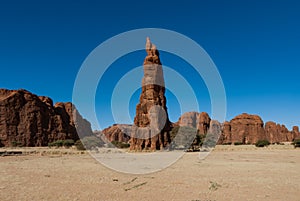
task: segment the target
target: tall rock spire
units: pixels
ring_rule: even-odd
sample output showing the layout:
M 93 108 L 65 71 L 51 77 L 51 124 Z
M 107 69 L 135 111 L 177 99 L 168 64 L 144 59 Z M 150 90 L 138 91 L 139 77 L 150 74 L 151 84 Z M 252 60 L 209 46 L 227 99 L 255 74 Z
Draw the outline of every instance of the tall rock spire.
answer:
M 155 45 L 151 43 L 149 37 L 147 37 L 146 42 L 146 47 L 145 47 L 147 54 L 145 58 L 143 66 L 144 70 L 144 76 L 142 80 L 142 91 L 140 96 L 140 100 L 136 107 L 136 115 L 134 121 L 134 126 L 131 135 L 130 150 L 153 150 L 162 149 L 167 146 L 170 142 L 170 136 L 171 124 L 168 117 L 167 109 L 166 104 L 165 89 L 163 73 L 162 67 L 159 56 L 159 53 Z

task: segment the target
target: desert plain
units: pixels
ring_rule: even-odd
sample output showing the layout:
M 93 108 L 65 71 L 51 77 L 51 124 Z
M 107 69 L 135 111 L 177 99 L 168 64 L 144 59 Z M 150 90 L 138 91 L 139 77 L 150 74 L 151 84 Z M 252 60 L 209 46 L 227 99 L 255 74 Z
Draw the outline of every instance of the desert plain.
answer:
M 247 200 L 252 201 L 258 200 L 277 201 L 295 201 L 300 200 L 300 149 L 294 149 L 292 145 L 272 145 L 262 148 L 257 148 L 252 145 L 242 145 L 238 146 L 228 145 L 218 145 L 204 160 L 199 159 L 199 152 L 186 153 L 174 164 L 162 170 L 147 174 L 128 174 L 115 171 L 104 166 L 92 157 L 89 153 L 68 149 L 30 148 L 26 148 L 25 154 L 17 156 L 6 156 L 0 157 L 0 197 L 1 201 L 16 200 L 84 200 L 113 201 L 134 200 L 197 201 Z

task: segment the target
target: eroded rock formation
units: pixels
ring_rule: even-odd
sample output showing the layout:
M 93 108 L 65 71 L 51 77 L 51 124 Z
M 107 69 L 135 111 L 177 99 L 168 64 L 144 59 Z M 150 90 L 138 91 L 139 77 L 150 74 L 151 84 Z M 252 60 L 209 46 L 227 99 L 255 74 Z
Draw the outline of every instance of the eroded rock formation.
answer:
M 234 142 L 241 142 L 245 144 L 248 144 L 255 143 L 259 140 L 262 140 L 266 138 L 264 130 L 264 123 L 261 118 L 257 115 L 252 115 L 244 113 L 242 114 L 237 116 L 230 121 L 231 129 L 231 141 Z
M 266 138 L 272 143 L 281 142 L 292 141 L 293 139 L 293 134 L 283 125 L 277 124 L 274 122 L 273 122 L 269 121 L 271 122 L 266 122 L 265 127 L 266 134 Z
M 169 120 L 167 111 L 165 94 L 165 90 L 163 72 L 162 67 L 159 56 L 159 53 L 154 44 L 153 45 L 148 37 L 146 43 L 146 48 L 147 55 L 144 61 L 143 67 L 144 69 L 144 76 L 142 80 L 142 91 L 140 96 L 140 100 L 136 108 L 136 115 L 134 121 L 134 125 L 132 128 L 131 134 L 130 149 L 133 150 L 139 150 L 148 149 L 153 150 L 162 149 L 167 146 L 170 142 L 170 136 L 171 124 Z
M 200 134 L 207 134 L 208 130 L 209 129 L 211 120 L 209 116 L 206 112 L 200 112 L 202 113 L 196 112 L 186 112 L 180 117 L 178 122 L 179 126 L 186 127 L 184 126 L 189 127 L 196 128 Z
M 91 126 L 89 122 L 81 117 L 77 110 L 72 103 L 56 103 L 53 107 L 53 102 L 49 97 L 39 96 L 33 94 L 25 90 L 12 90 L 0 89 L 0 137 L 1 143 L 5 146 L 10 146 L 14 143 L 23 146 L 46 146 L 51 142 L 58 140 L 71 139 L 75 140 L 79 139 L 78 134 L 79 133 L 87 136 L 92 134 Z
M 106 138 L 109 142 L 113 142 L 114 141 L 119 142 L 123 142 L 128 143 L 130 139 L 130 137 L 129 135 L 131 132 L 132 125 L 122 124 L 114 124 L 114 125 L 107 128 L 102 131 L 102 133 Z
M 220 135 L 219 144 L 226 144 L 231 143 L 240 142 L 244 144 L 254 144 L 260 140 L 267 140 L 271 143 L 286 142 L 290 142 L 295 139 L 300 137 L 299 131 L 297 126 L 294 126 L 292 131 L 290 131 L 283 125 L 277 124 L 274 122 L 268 122 L 264 123 L 260 117 L 256 115 L 252 115 L 244 113 L 244 114 L 239 115 L 234 118 L 229 122 L 225 122 L 223 125 L 223 131 L 221 137 Z

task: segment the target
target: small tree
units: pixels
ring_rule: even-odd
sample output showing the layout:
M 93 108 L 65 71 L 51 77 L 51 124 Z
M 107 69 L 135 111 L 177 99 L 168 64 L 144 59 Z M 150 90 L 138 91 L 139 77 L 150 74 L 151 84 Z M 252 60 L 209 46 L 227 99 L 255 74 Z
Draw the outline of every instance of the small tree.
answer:
M 70 147 L 74 145 L 74 140 L 70 139 L 65 140 L 63 142 L 63 146 L 68 147 Z
M 260 140 L 254 145 L 257 147 L 264 147 L 270 145 L 270 142 L 267 140 Z
M 78 151 L 79 150 L 86 150 L 84 146 L 81 141 L 82 140 L 78 140 L 74 143 L 76 144 L 74 144 Z
M 125 148 L 129 148 L 130 146 L 130 144 L 123 142 L 116 141 L 112 141 L 111 144 L 112 144 L 116 147 L 121 149 Z
M 293 144 L 295 148 L 300 147 L 300 139 L 295 139 L 292 144 Z

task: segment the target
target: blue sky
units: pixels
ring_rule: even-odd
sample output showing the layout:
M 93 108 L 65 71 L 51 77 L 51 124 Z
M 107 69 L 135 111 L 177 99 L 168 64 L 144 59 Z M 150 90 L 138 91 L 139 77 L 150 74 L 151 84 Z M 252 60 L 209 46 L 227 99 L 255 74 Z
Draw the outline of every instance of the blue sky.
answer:
M 201 45 L 208 53 L 216 65 L 222 77 L 226 91 L 227 99 L 227 121 L 243 112 L 260 115 L 265 122 L 270 120 L 284 124 L 289 128 L 293 125 L 300 125 L 300 83 L 299 79 L 300 69 L 300 4 L 298 0 L 250 1 L 215 1 L 106 1 L 9 1 L 0 3 L 0 88 L 18 89 L 24 88 L 36 94 L 49 96 L 55 101 L 72 101 L 72 91 L 75 78 L 82 63 L 92 50 L 104 41 L 117 34 L 134 29 L 151 27 L 169 29 L 186 35 Z M 141 65 L 145 56 L 145 52 L 136 52 L 122 57 L 112 65 L 101 82 L 101 86 L 107 86 L 105 91 L 98 90 L 96 101 L 97 115 L 102 121 L 101 126 L 105 127 L 113 123 L 109 102 L 114 83 L 124 74 L 132 68 Z M 161 53 L 162 63 L 176 69 L 189 80 L 201 103 L 200 109 L 210 113 L 210 102 L 207 90 L 201 78 L 196 76 L 183 61 L 167 53 Z M 172 93 L 167 92 L 168 106 L 171 121 L 176 121 L 180 114 L 178 103 Z M 134 116 L 135 108 L 139 95 L 139 91 L 132 97 L 129 109 L 132 117 Z

